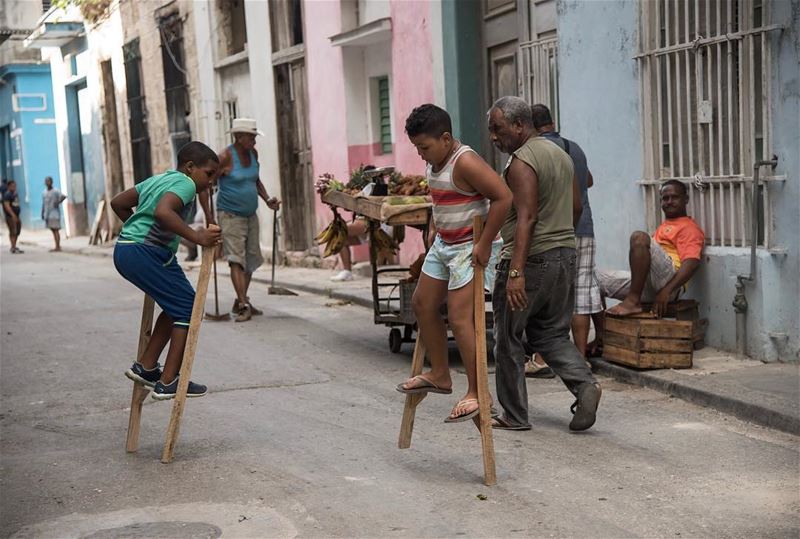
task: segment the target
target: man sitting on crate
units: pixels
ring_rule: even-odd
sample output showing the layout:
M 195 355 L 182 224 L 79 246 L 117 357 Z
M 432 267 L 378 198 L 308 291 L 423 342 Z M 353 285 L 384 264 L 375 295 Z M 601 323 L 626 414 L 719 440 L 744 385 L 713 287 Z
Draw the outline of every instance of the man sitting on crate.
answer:
M 652 312 L 659 318 L 665 314 L 668 303 L 677 299 L 686 284 L 699 268 L 705 237 L 703 231 L 687 213 L 688 194 L 686 186 L 677 180 L 670 180 L 663 183 L 660 189 L 661 206 L 665 219 L 657 229 L 652 238 L 644 231 L 636 231 L 631 235 L 629 257 L 630 271 L 597 271 L 602 296 L 622 300 L 619 304 L 607 309 L 606 314 L 617 316 L 629 316 L 642 312 L 642 302 L 652 303 Z M 600 345 L 599 337 L 591 348 L 596 350 Z M 602 332 L 602 323 L 597 329 L 598 335 Z

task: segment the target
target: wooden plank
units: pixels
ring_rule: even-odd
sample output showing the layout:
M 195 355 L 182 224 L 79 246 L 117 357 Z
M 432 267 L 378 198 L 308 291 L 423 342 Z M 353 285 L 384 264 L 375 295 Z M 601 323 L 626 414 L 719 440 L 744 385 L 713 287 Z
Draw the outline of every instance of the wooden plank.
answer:
M 126 452 L 136 452 L 138 449 L 138 444 L 140 428 L 142 407 L 144 400 L 149 393 L 149 389 L 140 384 L 134 382 L 131 403 L 128 428 L 126 440 Z M 136 359 L 140 361 L 146 347 L 152 334 L 152 330 L 154 311 L 154 300 L 149 296 L 145 294 L 143 304 L 138 345 Z
M 685 352 L 687 353 L 692 351 L 692 340 L 677 339 L 642 338 L 640 344 L 640 352 Z
M 168 428 L 166 440 L 161 459 L 164 464 L 172 461 L 185 402 L 198 340 L 200 326 L 204 316 L 205 304 L 214 254 L 217 246 L 203 248 L 202 259 L 197 285 L 188 334 L 179 376 L 179 381 Z
M 662 319 L 653 321 L 645 320 L 640 321 L 639 335 L 642 337 L 655 337 L 682 338 L 690 339 L 692 334 L 693 322 L 689 321 L 667 320 Z
M 612 362 L 634 367 L 639 367 L 639 361 L 637 352 L 616 346 L 604 344 L 603 353 L 603 358 Z
M 419 226 L 426 225 L 429 219 L 430 211 L 429 209 L 422 208 L 408 212 L 406 212 L 390 217 L 386 222 L 388 225 L 397 226 L 403 225 L 408 226 Z
M 606 315 L 605 320 L 604 330 L 610 332 L 633 336 L 637 336 L 639 333 L 639 323 L 638 321 L 621 318 L 617 318 Z
M 425 397 L 426 393 L 420 394 L 410 394 L 406 396 L 398 443 L 398 447 L 401 449 L 409 448 L 411 444 L 416 408 Z M 421 374 L 423 368 L 426 349 L 419 334 L 415 346 L 412 360 L 411 377 Z
M 106 202 L 105 199 L 101 199 L 98 204 L 94 220 L 92 226 L 89 238 L 89 245 L 95 245 L 99 242 L 100 236 L 100 225 L 103 220 L 105 207 Z
M 639 368 L 691 368 L 692 364 L 692 353 L 683 354 L 677 353 L 650 353 L 644 352 L 639 355 Z
M 324 203 L 336 206 L 351 211 L 357 211 L 357 199 L 349 194 L 340 191 L 330 190 L 321 196 L 321 199 Z
M 626 349 L 634 352 L 638 350 L 639 346 L 639 339 L 635 336 L 624 335 L 606 331 L 603 337 L 603 344 Z
M 496 484 L 496 467 L 491 422 L 491 396 L 488 385 L 488 373 L 486 343 L 485 310 L 484 279 L 484 268 L 476 264 L 473 277 L 474 322 L 476 337 L 475 359 L 476 363 L 479 412 L 479 427 L 481 438 L 484 469 L 484 485 L 489 486 Z M 479 215 L 473 218 L 473 229 L 474 243 L 478 242 L 482 234 L 483 222 Z

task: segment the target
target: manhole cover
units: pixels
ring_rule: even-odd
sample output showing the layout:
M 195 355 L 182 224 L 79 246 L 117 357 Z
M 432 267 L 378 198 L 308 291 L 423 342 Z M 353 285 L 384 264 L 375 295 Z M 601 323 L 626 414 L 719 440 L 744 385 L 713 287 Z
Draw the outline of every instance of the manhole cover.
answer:
M 82 537 L 82 539 L 171 539 L 185 537 L 190 537 L 194 539 L 215 539 L 221 536 L 222 532 L 217 526 L 201 522 L 189 522 L 167 521 L 161 522 L 137 523 L 121 527 L 111 528 L 97 531 Z

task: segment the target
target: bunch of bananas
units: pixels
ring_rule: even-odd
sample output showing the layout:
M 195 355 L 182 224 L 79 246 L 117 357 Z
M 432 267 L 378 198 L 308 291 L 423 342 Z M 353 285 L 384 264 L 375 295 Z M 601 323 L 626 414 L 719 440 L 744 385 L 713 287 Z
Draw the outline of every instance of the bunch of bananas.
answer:
M 334 218 L 332 222 L 315 237 L 318 244 L 327 244 L 323 256 L 326 257 L 337 254 L 346 246 L 348 237 L 348 231 L 347 224 L 334 208 L 333 210 Z
M 398 246 L 394 239 L 387 234 L 382 228 L 376 228 L 372 235 L 372 246 L 377 256 L 378 260 L 391 258 L 397 252 Z

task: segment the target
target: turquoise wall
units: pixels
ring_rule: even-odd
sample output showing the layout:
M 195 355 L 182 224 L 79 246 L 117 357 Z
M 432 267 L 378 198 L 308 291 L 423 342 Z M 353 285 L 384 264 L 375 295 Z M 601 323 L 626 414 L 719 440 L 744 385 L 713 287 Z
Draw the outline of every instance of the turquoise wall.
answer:
M 35 228 L 44 228 L 44 223 L 41 218 L 42 192 L 44 188 L 44 176 L 53 176 L 55 187 L 63 190 L 60 184 L 53 102 L 52 85 L 49 65 L 33 64 L 14 64 L 0 67 L 0 76 L 6 84 L 0 85 L 0 131 L 19 137 L 12 137 L 11 144 L 12 151 L 11 159 L 19 159 L 19 164 L 11 167 L 11 175 L 17 182 L 22 210 L 21 216 L 24 227 Z M 13 110 L 12 94 L 17 94 L 20 107 L 35 107 L 44 109 L 35 111 Z M 29 97 L 18 94 L 35 94 Z

